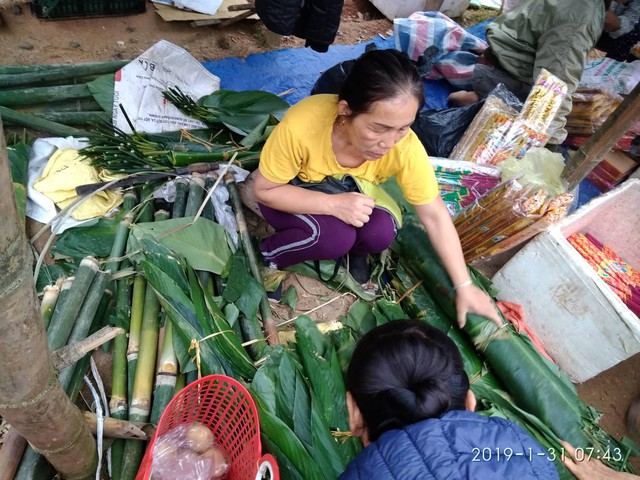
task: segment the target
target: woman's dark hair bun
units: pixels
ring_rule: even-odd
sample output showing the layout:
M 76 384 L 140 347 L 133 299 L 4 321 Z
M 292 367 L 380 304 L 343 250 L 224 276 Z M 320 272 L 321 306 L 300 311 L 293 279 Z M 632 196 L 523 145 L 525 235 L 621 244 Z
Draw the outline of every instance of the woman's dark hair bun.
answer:
M 347 388 L 353 396 L 362 414 L 368 430 L 370 440 L 374 441 L 381 434 L 388 430 L 402 427 L 429 418 L 436 418 L 449 410 L 465 408 L 465 400 L 469 386 L 468 379 L 462 368 L 462 359 L 454 343 L 442 332 L 422 322 L 411 320 L 399 320 L 377 327 L 362 338 L 356 348 L 347 373 Z

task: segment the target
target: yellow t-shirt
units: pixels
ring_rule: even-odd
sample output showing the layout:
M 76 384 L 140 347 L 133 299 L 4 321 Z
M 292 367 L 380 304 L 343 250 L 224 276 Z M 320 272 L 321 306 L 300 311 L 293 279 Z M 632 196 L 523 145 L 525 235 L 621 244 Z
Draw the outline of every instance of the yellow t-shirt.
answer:
M 367 161 L 355 168 L 346 168 L 338 164 L 332 148 L 331 135 L 334 122 L 338 114 L 336 95 L 320 94 L 305 98 L 289 109 L 280 123 L 270 135 L 261 153 L 259 168 L 264 177 L 276 183 L 287 183 L 297 176 L 305 182 L 320 182 L 327 176 L 346 174 L 363 179 L 378 185 L 395 176 L 406 200 L 413 205 L 423 205 L 431 202 L 438 194 L 438 187 L 434 172 L 425 149 L 415 133 L 411 130 L 384 156 L 374 161 Z

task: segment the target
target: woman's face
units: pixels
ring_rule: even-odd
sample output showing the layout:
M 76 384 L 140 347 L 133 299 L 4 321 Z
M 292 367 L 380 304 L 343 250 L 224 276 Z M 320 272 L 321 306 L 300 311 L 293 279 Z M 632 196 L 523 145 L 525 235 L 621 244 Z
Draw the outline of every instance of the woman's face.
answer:
M 402 138 L 406 135 L 416 116 L 419 105 L 418 100 L 410 95 L 404 95 L 394 98 L 375 102 L 368 112 L 349 117 L 351 111 L 345 101 L 341 101 L 339 105 L 339 114 L 348 116 L 347 133 L 349 143 L 360 152 L 364 160 L 377 160 L 383 156 Z

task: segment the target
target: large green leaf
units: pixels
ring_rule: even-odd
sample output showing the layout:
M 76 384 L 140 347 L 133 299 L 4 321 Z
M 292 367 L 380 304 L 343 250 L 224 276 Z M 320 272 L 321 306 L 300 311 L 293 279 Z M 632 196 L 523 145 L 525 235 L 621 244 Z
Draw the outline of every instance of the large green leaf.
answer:
M 250 318 L 254 318 L 256 316 L 263 293 L 262 287 L 255 279 L 250 272 L 243 252 L 238 250 L 225 270 L 228 272 L 227 283 L 222 295 L 225 301 L 235 304 L 244 315 Z
M 184 259 L 175 255 L 171 250 L 157 242 L 152 236 L 144 236 L 134 242 L 137 249 L 140 249 L 141 253 L 140 260 L 146 260 L 155 265 L 176 283 L 176 284 L 185 295 L 189 295 L 190 287 L 187 278 L 186 270 L 188 266 Z
M 330 428 L 343 432 L 349 431 L 348 413 L 346 402 L 346 389 L 340 363 L 335 349 L 328 338 L 319 331 L 316 324 L 308 316 L 300 316 L 296 322 L 296 349 L 303 365 L 306 376 L 311 386 L 313 401 L 324 421 Z M 353 439 L 341 444 L 335 445 L 344 465 L 355 458 L 359 451 L 359 441 Z
M 271 408 L 273 413 L 290 427 L 307 449 L 312 448 L 310 417 L 311 400 L 308 389 L 302 376 L 301 368 L 293 358 L 290 353 L 281 346 L 276 346 L 271 352 L 266 361 L 255 375 L 252 385 L 252 391 L 264 400 L 265 406 Z
M 254 395 L 259 412 L 260 427 L 262 435 L 268 439 L 266 443 L 271 453 L 275 455 L 280 467 L 284 467 L 280 472 L 281 478 L 293 480 L 326 480 L 320 465 L 316 460 L 305 448 L 299 439 L 288 426 L 269 409 L 264 407 L 259 397 Z M 253 392 L 253 383 L 251 391 Z
M 107 74 L 99 77 L 87 84 L 89 90 L 96 101 L 105 112 L 111 113 L 113 110 L 114 86 L 115 80 L 115 74 Z
M 108 257 L 110 253 L 121 218 L 119 216 L 112 218 L 101 218 L 90 225 L 83 225 L 65 230 L 56 240 L 51 250 L 52 254 L 55 258 L 69 257 L 79 261 L 86 256 L 103 257 Z
M 313 461 L 321 474 L 320 478 L 327 480 L 335 479 L 344 467 L 343 463 L 337 450 L 337 445 L 316 406 L 312 401 L 308 385 L 303 376 L 302 367 L 291 353 L 281 345 L 277 345 L 272 350 L 266 361 L 258 370 L 251 385 L 251 392 L 265 411 L 277 417 L 286 427 L 283 431 L 291 430 L 297 439 Z M 287 456 L 300 471 L 306 473 L 309 465 L 299 465 L 293 457 Z M 265 433 L 275 443 L 280 445 L 279 432 Z
M 190 268 L 188 272 L 191 289 L 191 297 L 194 302 L 201 325 L 207 336 L 213 336 L 206 342 L 211 342 L 215 348 L 229 364 L 234 373 L 233 377 L 237 379 L 243 378 L 249 380 L 254 376 L 256 369 L 236 334 L 231 328 L 210 293 L 200 284 L 194 271 Z
M 353 303 L 349 309 L 347 316 L 342 323 L 350 328 L 361 337 L 376 326 L 376 319 L 372 312 L 372 307 L 370 303 L 359 300 Z
M 381 298 L 380 300 L 376 301 L 373 307 L 373 314 L 376 319 L 376 325 L 379 326 L 388 323 L 389 321 L 405 319 L 408 317 L 397 302 L 389 301 Z
M 156 222 L 141 223 L 131 226 L 131 234 L 139 240 L 144 235 L 151 235 L 163 245 L 183 256 L 194 269 L 207 271 L 217 274 L 222 272 L 226 263 L 232 255 L 226 231 L 218 224 L 202 217 L 193 222 L 193 217 L 185 217 Z
M 289 107 L 288 103 L 279 97 L 271 93 L 262 91 L 243 91 L 220 90 L 202 98 L 197 102 L 211 111 L 211 116 L 203 120 L 209 123 L 215 122 L 224 124 L 232 131 L 244 136 L 249 134 L 262 124 L 266 125 L 270 115 L 280 120 Z

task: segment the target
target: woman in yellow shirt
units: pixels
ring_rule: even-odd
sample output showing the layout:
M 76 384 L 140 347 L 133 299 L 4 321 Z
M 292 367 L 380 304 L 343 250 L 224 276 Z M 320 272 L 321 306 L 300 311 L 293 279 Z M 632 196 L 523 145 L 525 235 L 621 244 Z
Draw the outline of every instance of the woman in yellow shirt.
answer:
M 362 55 L 354 64 L 338 95 L 313 95 L 293 106 L 272 133 L 264 146 L 254 184 L 254 191 L 264 218 L 277 232 L 262 243 L 260 248 L 266 261 L 280 268 L 308 260 L 338 259 L 347 255 L 353 271 L 363 272 L 367 254 L 380 252 L 389 247 L 401 222 L 399 210 L 378 185 L 394 175 L 407 201 L 414 206 L 456 289 L 458 321 L 463 326 L 467 312 L 475 312 L 501 323 L 487 295 L 471 284 L 458 237 L 447 210 L 438 193 L 437 183 L 425 149 L 410 127 L 424 101 L 422 81 L 418 71 L 406 55 L 394 50 L 373 50 Z M 329 193 L 308 187 L 327 178 L 354 178 L 359 189 L 342 193 Z M 363 283 L 369 278 L 367 272 L 353 275 Z

